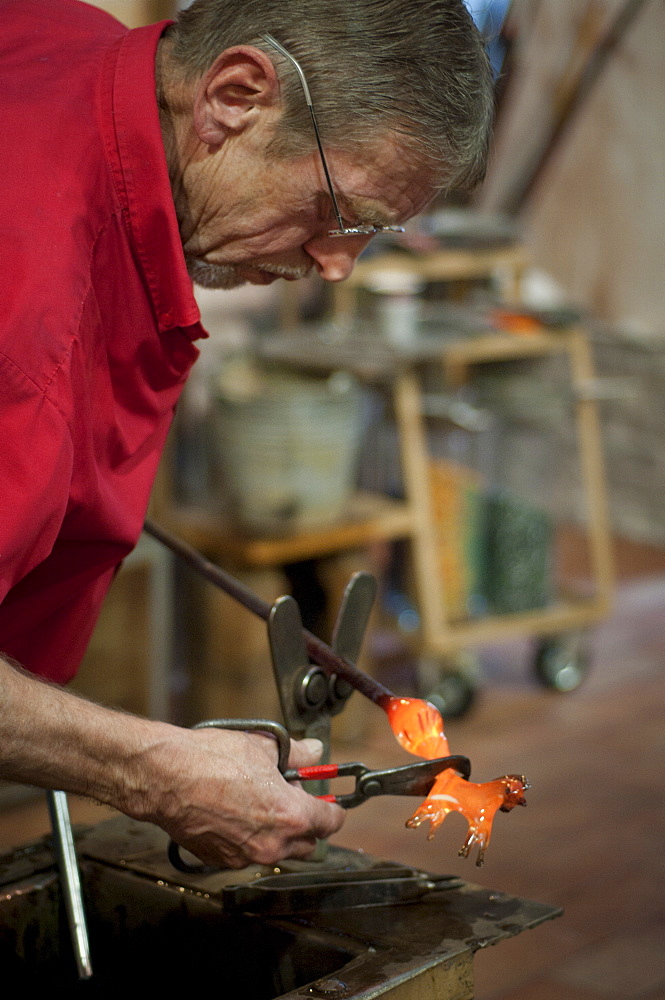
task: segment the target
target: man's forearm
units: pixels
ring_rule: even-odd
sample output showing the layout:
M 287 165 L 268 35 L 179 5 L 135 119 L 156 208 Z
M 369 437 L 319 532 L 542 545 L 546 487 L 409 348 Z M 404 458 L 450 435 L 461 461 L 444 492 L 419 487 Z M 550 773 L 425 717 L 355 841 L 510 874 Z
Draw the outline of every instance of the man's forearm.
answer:
M 40 680 L 0 658 L 0 778 L 48 788 L 55 788 L 92 797 L 132 815 L 140 815 L 145 807 L 150 808 L 146 798 L 146 776 L 139 762 L 171 727 L 102 707 L 51 684 Z
M 340 827 L 345 816 L 339 807 L 312 797 L 296 785 L 287 783 L 277 769 L 277 751 L 273 739 L 254 733 L 214 729 L 190 730 L 129 715 L 99 706 L 33 677 L 0 658 L 0 778 L 87 795 L 112 806 L 134 818 L 155 822 L 179 843 L 208 863 L 237 869 L 253 862 L 272 864 L 284 857 L 308 857 L 319 838 L 328 836 Z M 290 767 L 315 764 L 322 750 L 317 740 L 291 744 Z

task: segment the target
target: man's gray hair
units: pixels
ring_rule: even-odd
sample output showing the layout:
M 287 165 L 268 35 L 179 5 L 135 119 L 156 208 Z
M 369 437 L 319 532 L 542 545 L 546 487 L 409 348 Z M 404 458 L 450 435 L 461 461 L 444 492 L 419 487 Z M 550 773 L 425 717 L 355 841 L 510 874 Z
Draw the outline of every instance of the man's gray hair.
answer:
M 289 62 L 260 37 L 270 32 L 303 65 L 324 143 L 349 151 L 373 144 L 381 136 L 391 132 L 428 167 L 433 166 L 442 188 L 472 187 L 484 175 L 493 111 L 493 84 L 484 44 L 462 0 L 225 0 L 195 0 L 168 31 L 174 43 L 173 56 L 188 80 L 203 74 L 224 49 L 241 44 L 253 45 L 269 54 L 280 75 L 285 111 L 270 149 L 277 155 L 294 155 L 311 151 L 314 142 L 311 121 L 297 74 Z

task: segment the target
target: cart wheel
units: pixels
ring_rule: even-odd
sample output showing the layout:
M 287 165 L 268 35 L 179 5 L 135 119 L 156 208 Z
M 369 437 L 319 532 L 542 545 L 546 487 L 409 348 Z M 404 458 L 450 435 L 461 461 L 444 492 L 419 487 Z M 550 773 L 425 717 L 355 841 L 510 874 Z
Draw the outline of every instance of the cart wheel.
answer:
M 423 696 L 439 710 L 444 720 L 461 717 L 470 709 L 476 698 L 478 687 L 479 664 L 474 654 L 462 653 L 454 660 L 440 661 L 428 657 L 426 663 L 421 660 L 421 674 L 426 692 Z
M 562 693 L 570 692 L 578 688 L 584 680 L 590 669 L 590 654 L 587 634 L 583 632 L 573 632 L 542 640 L 537 648 L 533 666 L 536 678 L 544 686 Z

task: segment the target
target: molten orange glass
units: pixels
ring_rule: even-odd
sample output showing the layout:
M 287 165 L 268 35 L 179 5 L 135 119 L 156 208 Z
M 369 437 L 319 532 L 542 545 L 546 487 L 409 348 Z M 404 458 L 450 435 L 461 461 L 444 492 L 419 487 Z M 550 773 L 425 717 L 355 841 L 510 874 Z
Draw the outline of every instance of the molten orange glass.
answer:
M 428 840 L 450 812 L 457 811 L 468 821 L 468 834 L 459 854 L 467 858 L 472 847 L 478 846 L 477 866 L 483 864 L 485 852 L 490 842 L 493 820 L 497 811 L 510 811 L 515 805 L 526 805 L 523 792 L 530 786 L 523 775 L 510 775 L 480 784 L 469 782 L 452 769 L 445 769 L 439 775 L 426 799 L 407 822 L 408 827 L 415 828 L 425 821 L 430 823 Z M 437 709 L 429 703 L 418 699 L 392 697 L 384 706 L 393 732 L 401 746 L 411 753 L 429 759 L 450 755 L 449 745 L 444 733 L 443 720 Z
M 431 704 L 420 699 L 391 697 L 385 707 L 391 728 L 399 744 L 412 754 L 429 759 L 450 755 L 449 746 L 444 733 L 443 720 L 439 711 Z

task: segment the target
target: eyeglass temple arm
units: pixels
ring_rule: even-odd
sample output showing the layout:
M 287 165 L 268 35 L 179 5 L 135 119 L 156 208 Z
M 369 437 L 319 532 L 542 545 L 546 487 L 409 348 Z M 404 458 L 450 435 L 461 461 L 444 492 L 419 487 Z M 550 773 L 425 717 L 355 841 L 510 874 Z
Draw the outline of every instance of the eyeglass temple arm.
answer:
M 323 168 L 335 214 L 340 230 L 344 231 L 346 227 L 344 226 L 332 183 L 320 138 L 318 126 L 308 85 L 303 70 L 293 56 L 271 35 L 267 33 L 260 36 L 283 55 L 294 67 L 299 77 L 310 113 Z

